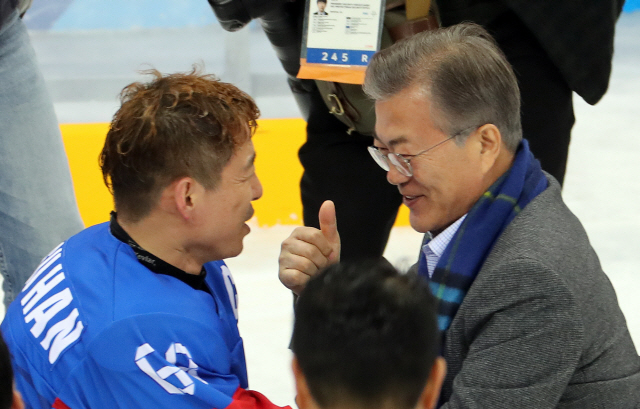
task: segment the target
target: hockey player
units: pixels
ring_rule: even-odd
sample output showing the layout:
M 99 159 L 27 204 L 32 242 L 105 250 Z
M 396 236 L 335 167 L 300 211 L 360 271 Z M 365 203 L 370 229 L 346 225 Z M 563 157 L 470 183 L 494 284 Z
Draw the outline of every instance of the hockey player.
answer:
M 12 353 L 17 386 L 30 408 L 242 408 L 276 408 L 260 393 L 247 390 L 247 377 L 242 339 L 238 333 L 236 295 L 233 279 L 223 259 L 240 254 L 244 237 L 251 229 L 244 223 L 254 215 L 251 203 L 262 195 L 262 188 L 254 169 L 255 153 L 251 138 L 259 112 L 253 100 L 235 87 L 194 71 L 190 73 L 164 76 L 152 69 L 153 82 L 129 84 L 122 92 L 122 106 L 114 116 L 100 159 L 103 175 L 114 196 L 115 209 L 110 222 L 88 228 L 55 248 L 42 262 L 8 311 L 1 330 Z
M 296 401 L 300 409 L 384 409 L 430 409 L 435 407 L 446 370 L 444 359 L 437 356 L 439 351 L 439 335 L 436 320 L 435 303 L 426 283 L 417 275 L 400 275 L 389 263 L 381 261 L 332 265 L 309 281 L 297 302 L 292 344 L 294 354 L 293 369 L 298 393 Z

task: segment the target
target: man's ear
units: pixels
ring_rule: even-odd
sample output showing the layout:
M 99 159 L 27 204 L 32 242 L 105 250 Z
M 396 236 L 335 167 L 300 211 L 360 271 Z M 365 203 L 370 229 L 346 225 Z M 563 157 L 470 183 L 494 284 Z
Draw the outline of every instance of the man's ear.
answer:
M 295 400 L 297 405 L 300 409 L 309 409 L 313 407 L 312 405 L 313 399 L 310 393 L 306 379 L 299 365 L 297 358 L 294 355 L 292 362 L 292 369 L 294 376 L 296 387 L 296 392 L 297 392 Z
M 420 398 L 418 406 L 419 409 L 432 409 L 436 407 L 444 378 L 446 374 L 446 363 L 443 357 L 437 357 L 431 369 L 429 378 Z
M 14 387 L 13 394 L 13 399 L 11 409 L 24 409 L 25 406 L 21 395 Z
M 476 133 L 480 147 L 482 172 L 485 174 L 489 172 L 493 167 L 498 158 L 500 153 L 503 148 L 502 143 L 502 137 L 498 128 L 493 124 L 485 124 L 476 130 Z
M 204 191 L 204 187 L 194 179 L 190 177 L 183 177 L 173 182 L 165 191 L 165 192 L 170 194 L 173 203 L 178 213 L 185 219 L 192 219 L 194 211 L 195 205 Z

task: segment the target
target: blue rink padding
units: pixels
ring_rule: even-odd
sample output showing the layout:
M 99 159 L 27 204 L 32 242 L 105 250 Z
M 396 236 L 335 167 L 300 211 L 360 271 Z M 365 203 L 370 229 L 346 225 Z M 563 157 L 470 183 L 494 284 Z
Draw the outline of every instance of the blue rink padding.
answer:
M 34 0 L 33 5 L 25 17 L 25 22 L 29 29 L 58 31 L 103 29 L 108 30 L 126 30 L 142 28 L 164 28 L 199 27 L 217 23 L 211 8 L 206 0 Z M 623 8 L 623 12 L 632 12 L 640 10 L 640 0 L 626 0 Z
M 640 0 L 626 0 L 622 10 L 625 12 L 630 12 L 638 10 L 640 10 Z
M 25 16 L 25 22 L 29 29 L 58 31 L 81 30 L 126 30 L 144 28 L 165 28 L 200 27 L 212 24 L 218 24 L 213 11 L 206 0 L 34 0 L 32 7 Z

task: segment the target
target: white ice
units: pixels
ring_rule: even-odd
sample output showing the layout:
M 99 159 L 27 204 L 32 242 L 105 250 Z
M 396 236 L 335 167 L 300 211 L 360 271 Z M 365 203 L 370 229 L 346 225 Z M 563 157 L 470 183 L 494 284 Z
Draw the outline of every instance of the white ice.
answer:
M 618 24 L 613 73 L 608 94 L 593 108 L 575 96 L 576 123 L 573 133 L 564 192 L 565 201 L 583 223 L 607 273 L 613 284 L 636 346 L 640 345 L 640 237 L 640 110 L 638 106 L 640 94 L 640 12 L 623 15 Z M 116 96 L 123 85 L 140 78 L 135 72 L 145 62 L 165 71 L 186 70 L 194 61 L 203 60 L 208 69 L 240 82 L 256 98 L 266 117 L 297 116 L 297 111 L 286 87 L 279 63 L 259 30 L 243 31 L 251 49 L 250 68 L 244 77 L 234 77 L 227 64 L 240 57 L 223 52 L 220 46 L 231 38 L 215 26 L 202 29 L 166 30 L 136 30 L 121 32 L 32 33 L 32 38 L 61 122 L 108 122 L 117 106 Z M 294 226 L 255 227 L 245 241 L 245 250 L 238 258 L 227 260 L 237 284 L 240 303 L 240 327 L 245 343 L 251 388 L 262 392 L 276 403 L 293 405 L 294 389 L 289 367 L 291 356 L 287 348 L 292 324 L 292 296 L 277 280 L 277 258 L 281 241 L 289 234 Z M 385 254 L 390 261 L 406 266 L 415 260 L 421 236 L 408 228 L 394 228 Z

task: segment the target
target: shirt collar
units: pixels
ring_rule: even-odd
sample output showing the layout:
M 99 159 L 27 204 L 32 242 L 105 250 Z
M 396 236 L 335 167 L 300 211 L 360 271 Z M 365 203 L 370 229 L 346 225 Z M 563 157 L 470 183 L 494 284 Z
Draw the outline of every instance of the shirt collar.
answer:
M 422 250 L 427 260 L 427 267 L 430 277 L 431 277 L 440 258 L 453 237 L 468 214 L 465 214 L 445 229 L 422 246 Z

